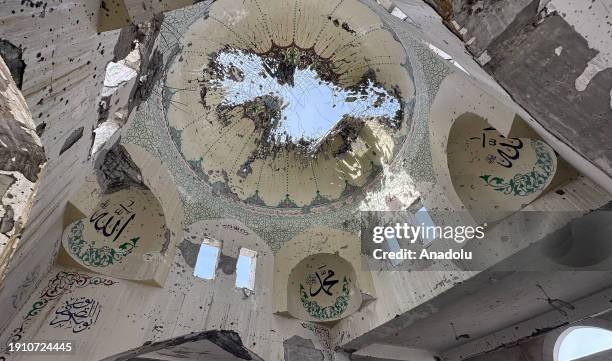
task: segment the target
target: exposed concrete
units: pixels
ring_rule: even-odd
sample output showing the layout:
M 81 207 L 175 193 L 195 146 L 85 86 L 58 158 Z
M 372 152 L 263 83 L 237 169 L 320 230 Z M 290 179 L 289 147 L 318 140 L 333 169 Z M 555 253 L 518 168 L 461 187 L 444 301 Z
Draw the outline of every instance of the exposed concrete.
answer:
M 611 26 L 609 22 L 610 12 L 605 1 L 573 2 L 566 0 L 542 1 L 537 0 L 497 1 L 479 1 L 456 0 L 450 1 L 430 1 L 439 12 L 449 20 L 448 25 L 462 37 L 471 52 L 514 98 L 521 105 L 549 132 L 570 146 L 608 176 L 608 180 L 600 179 L 600 183 L 609 182 L 612 175 L 612 153 L 607 140 L 612 136 L 612 127 L 608 126 L 612 115 L 610 92 L 612 88 L 612 58 L 609 39 Z M 561 103 L 559 99 L 572 99 Z
M 606 146 L 612 136 L 612 128 L 609 124 L 612 114 L 609 102 L 609 94 L 612 83 L 612 68 L 597 74 L 584 91 L 580 92 L 575 88 L 573 80 L 578 78 L 596 52 L 589 48 L 587 41 L 579 34 L 559 15 L 545 17 L 537 26 L 530 25 L 513 34 L 506 34 L 507 38 L 499 40 L 489 48 L 491 60 L 486 66 L 526 109 L 551 130 L 608 173 L 612 175 L 612 150 Z M 555 50 L 559 45 L 564 48 L 563 56 L 555 56 Z M 559 102 L 559 99 L 572 99 L 572 102 Z M 577 135 L 590 134 L 587 139 Z
M 191 242 L 185 238 L 180 244 L 179 242 L 178 248 L 186 264 L 191 268 L 195 268 L 196 263 L 199 250 L 200 246 Z
M 32 198 L 39 179 L 39 175 L 46 160 L 44 151 L 39 138 L 35 133 L 34 126 L 29 110 L 25 101 L 12 78 L 8 67 L 0 57 L 0 214 L 0 284 L 2 284 L 8 264 L 18 246 L 24 226 L 29 216 L 32 205 Z M 4 41 L 0 45 L 0 51 L 6 50 Z
M 178 348 L 178 346 L 188 346 L 191 350 L 195 360 L 201 359 L 202 355 L 208 357 L 210 352 L 205 345 L 209 342 L 217 346 L 229 354 L 233 356 L 235 360 L 246 360 L 261 361 L 263 360 L 247 349 L 243 344 L 241 337 L 235 331 L 221 330 L 211 330 L 203 332 L 190 334 L 169 340 L 165 341 L 146 344 L 139 348 L 101 360 L 102 361 L 125 361 L 132 360 L 135 356 L 143 355 L 145 360 L 148 358 L 145 355 L 163 351 L 162 354 L 166 353 Z M 185 350 L 177 349 L 177 356 L 181 359 L 186 359 Z M 224 356 L 217 354 L 217 357 Z
M 117 145 L 103 155 L 101 155 L 99 159 L 103 160 L 99 167 L 97 174 L 98 181 L 104 193 L 111 193 L 131 186 L 141 188 L 145 188 L 140 169 L 131 159 L 129 155 L 121 145 Z
M 59 155 L 62 155 L 64 152 L 68 150 L 76 143 L 81 139 L 83 135 L 84 127 L 80 127 L 72 131 L 68 137 L 66 139 L 61 149 Z
M 0 38 L 0 55 L 3 59 L 11 74 L 11 75 L 17 86 L 20 90 L 22 85 L 23 79 L 23 74 L 25 70 L 26 65 L 22 58 L 22 49 L 12 44 L 8 41 Z
M 312 341 L 303 338 L 298 336 L 292 336 L 291 338 L 287 339 L 283 343 L 284 350 L 285 354 L 284 357 L 284 361 L 324 361 L 324 356 L 322 351 L 316 349 Z

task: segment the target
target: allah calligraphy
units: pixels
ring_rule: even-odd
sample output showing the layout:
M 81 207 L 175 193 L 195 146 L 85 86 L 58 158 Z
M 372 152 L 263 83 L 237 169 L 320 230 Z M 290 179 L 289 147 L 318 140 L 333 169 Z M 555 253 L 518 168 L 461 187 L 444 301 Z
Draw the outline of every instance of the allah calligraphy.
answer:
M 71 298 L 65 302 L 62 306 L 58 307 L 55 312 L 55 316 L 48 325 L 58 328 L 71 329 L 73 333 L 79 333 L 89 328 L 95 324 L 101 312 L 101 307 L 98 302 L 91 298 L 79 297 L 81 298 Z
M 489 174 L 484 174 L 479 177 L 485 182 L 486 186 L 491 187 L 496 191 L 508 195 L 519 196 L 524 197 L 544 190 L 549 183 L 555 172 L 556 164 L 554 157 L 554 152 L 544 143 L 540 141 L 531 139 L 530 143 L 536 155 L 536 163 L 530 171 L 515 174 L 511 177 L 506 177 Z
M 328 270 L 326 265 L 322 265 L 324 266 L 319 267 L 319 270 L 313 274 L 309 275 L 306 280 L 306 284 L 310 286 L 309 293 L 311 297 L 316 297 L 321 291 L 330 296 L 334 295 L 330 291 L 333 286 L 340 281 L 333 278 L 335 274 L 333 270 L 331 269 Z M 313 285 L 318 288 L 313 292 Z
M 523 148 L 523 141 L 517 138 L 507 138 L 500 134 L 499 135 L 495 129 L 496 128 L 488 127 L 482 129 L 482 133 L 480 137 L 473 137 L 469 140 L 478 140 L 481 142 L 482 148 L 488 149 L 493 148 L 496 150 L 498 155 L 489 154 L 486 159 L 491 164 L 495 163 L 506 168 L 513 168 L 513 161 L 519 160 L 520 154 L 519 150 Z M 498 137 L 502 139 L 495 139 Z
M 66 234 L 67 239 L 66 241 L 67 249 L 71 255 L 75 257 L 88 266 L 105 267 L 121 262 L 127 256 L 136 248 L 139 237 L 132 238 L 116 247 L 111 247 L 104 245 L 100 247 L 96 247 L 94 242 L 87 241 L 84 237 L 84 224 L 82 219 L 71 224 Z
M 109 201 L 107 200 L 100 204 L 100 209 L 92 214 L 89 220 L 93 225 L 96 231 L 103 234 L 105 237 L 109 237 L 113 236 L 112 242 L 116 241 L 126 228 L 130 222 L 134 220 L 135 215 L 131 207 L 134 205 L 134 201 L 119 203 L 114 210 L 109 210 L 107 209 Z

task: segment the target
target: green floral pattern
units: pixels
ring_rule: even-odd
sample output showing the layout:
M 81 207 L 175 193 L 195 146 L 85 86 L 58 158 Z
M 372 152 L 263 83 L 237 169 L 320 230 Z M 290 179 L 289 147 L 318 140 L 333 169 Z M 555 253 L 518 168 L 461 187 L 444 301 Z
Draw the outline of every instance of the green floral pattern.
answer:
M 322 307 L 315 301 L 310 299 L 302 284 L 300 284 L 300 298 L 303 306 L 310 315 L 320 320 L 326 320 L 335 318 L 339 316 L 347 309 L 350 296 L 350 279 L 344 276 L 341 294 L 336 299 L 333 305 Z
M 88 244 L 83 238 L 83 220 L 75 222 L 70 231 L 68 238 L 68 249 L 71 254 L 88 266 L 105 267 L 121 262 L 123 258 L 130 254 L 136 246 L 140 237 L 135 237 L 122 244 L 117 248 L 112 248 L 108 246 L 104 246 L 99 248 L 94 248 L 94 242 Z
M 499 176 L 487 175 L 480 176 L 486 183 L 486 185 L 492 187 L 497 191 L 502 192 L 507 195 L 522 196 L 526 196 L 532 193 L 543 190 L 549 180 L 554 173 L 554 169 L 552 157 L 549 151 L 545 148 L 544 143 L 536 140 L 531 140 L 531 147 L 535 150 L 537 159 L 536 164 L 530 172 L 524 174 L 519 172 L 511 179 L 507 180 Z

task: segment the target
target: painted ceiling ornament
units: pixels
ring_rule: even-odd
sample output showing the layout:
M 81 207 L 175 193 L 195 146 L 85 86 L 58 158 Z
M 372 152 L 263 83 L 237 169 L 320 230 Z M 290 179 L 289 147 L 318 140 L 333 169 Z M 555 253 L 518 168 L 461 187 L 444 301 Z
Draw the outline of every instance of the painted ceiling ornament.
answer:
M 60 328 L 71 329 L 73 333 L 79 333 L 91 328 L 98 320 L 102 307 L 95 299 L 82 297 L 76 298 L 71 298 L 65 301 L 61 306 L 56 309 L 54 318 L 50 321 L 49 325 L 56 328 Z
M 132 238 L 127 242 L 119 244 L 115 249 L 106 245 L 96 248 L 94 242 L 87 242 L 83 237 L 83 232 L 84 224 L 82 219 L 75 222 L 69 226 L 69 231 L 67 243 L 69 244 L 68 250 L 71 255 L 82 261 L 85 265 L 99 267 L 105 267 L 122 261 L 124 257 L 128 256 L 136 246 L 139 239 L 139 237 Z
M 144 106 L 138 107 L 125 128 L 122 144 L 137 147 L 159 159 L 176 182 L 187 224 L 207 219 L 228 217 L 238 219 L 264 239 L 275 253 L 292 237 L 315 225 L 357 232 L 360 226 L 353 220 L 365 196 L 378 188 L 390 164 L 407 170 L 415 180 L 434 181 L 429 142 L 428 120 L 429 106 L 440 84 L 449 73 L 448 64 L 409 33 L 397 31 L 397 24 L 389 17 L 380 15 L 366 4 L 356 0 L 344 0 L 336 3 L 323 0 L 293 3 L 282 0 L 234 1 L 200 2 L 177 12 L 167 12 L 160 33 L 159 53 L 163 56 L 164 68 Z M 281 113 L 298 114 L 302 119 L 296 128 L 299 136 L 292 137 L 292 146 L 282 145 L 263 157 L 258 157 L 262 136 L 254 123 L 279 120 L 282 128 L 285 114 L 278 116 L 279 94 L 263 92 L 243 80 L 259 73 L 266 75 L 271 89 L 282 89 L 288 96 L 281 107 Z M 270 49 L 282 49 L 272 64 L 285 64 L 278 68 L 270 67 L 270 71 L 244 71 L 235 60 L 223 68 L 223 81 L 215 82 L 220 76 L 206 73 L 210 61 L 217 54 L 226 53 L 217 62 L 230 60 L 230 56 L 252 56 L 253 61 L 271 55 Z M 361 106 L 395 115 L 390 106 L 375 108 L 379 104 L 396 105 L 392 98 L 399 99 L 402 112 L 399 130 L 374 119 L 334 126 L 346 114 L 360 119 Z M 331 130 L 326 138 L 333 141 L 319 143 L 319 150 L 326 149 L 317 156 L 308 156 L 306 144 L 298 144 L 302 126 L 305 131 L 315 129 L 326 135 L 322 120 Z M 369 85 L 386 95 L 386 101 L 380 102 L 378 95 L 366 89 L 366 99 L 349 94 L 351 89 L 365 78 L 363 85 Z M 333 82 L 322 84 L 312 76 L 307 83 L 299 82 L 299 73 L 326 79 L 325 69 L 333 70 Z M 232 93 L 231 89 L 245 89 L 245 101 L 236 102 L 224 95 Z M 341 116 L 322 119 L 309 114 L 337 114 L 336 110 L 353 106 L 357 112 L 340 112 Z M 332 113 L 312 107 L 307 111 L 295 111 L 295 107 L 322 105 Z M 227 117 L 219 117 L 218 104 L 227 105 Z M 287 194 L 295 206 L 281 209 Z M 311 68 L 297 69 L 296 64 L 305 64 L 312 59 Z M 326 103 L 316 97 L 337 94 Z M 244 108 L 250 101 L 256 106 L 245 113 Z M 293 74 L 294 90 L 289 92 L 291 77 L 284 74 Z M 336 87 L 345 90 L 333 92 Z
M 555 169 L 553 161 L 553 156 L 542 141 L 530 139 L 530 144 L 536 153 L 537 160 L 535 165 L 531 171 L 527 173 L 516 173 L 513 178 L 509 179 L 487 174 L 480 176 L 488 186 L 492 187 L 497 191 L 502 192 L 507 195 L 524 196 L 539 191 L 543 191 L 553 174 Z
M 344 11 L 351 20 L 338 27 L 325 14 L 328 4 L 321 2 L 320 15 L 313 14 L 314 23 L 294 23 L 293 40 L 277 38 L 275 22 L 285 20 L 285 3 L 278 0 L 266 0 L 259 5 L 278 10 L 268 15 L 275 19 L 260 18 L 261 10 L 249 2 L 220 2 L 212 4 L 209 16 L 195 20 L 184 32 L 178 53 L 172 59 L 163 85 L 165 124 L 171 140 L 192 173 L 217 196 L 259 212 L 305 213 L 327 211 L 351 203 L 381 176 L 382 165 L 392 161 L 409 132 L 414 96 L 413 81 L 407 69 L 405 51 L 389 30 L 379 26 L 363 35 L 361 29 L 372 29 L 375 16 L 360 25 L 361 19 L 350 15 L 363 4 L 354 2 L 336 9 L 339 17 Z M 247 30 L 253 37 L 243 38 L 241 30 Z M 320 41 L 305 34 L 319 34 Z M 245 17 L 233 17 L 234 13 L 245 13 Z M 334 34 L 332 43 L 325 37 Z M 294 10 L 291 6 L 290 13 L 293 19 Z
M 321 322 L 335 321 L 348 316 L 357 310 L 362 305 L 361 293 L 354 281 L 356 277 L 353 266 L 343 258 L 335 254 L 322 253 L 309 256 L 302 260 L 294 267 L 289 276 L 289 300 L 288 310 L 291 315 L 302 320 Z
M 557 159 L 553 149 L 544 142 L 536 139 L 505 136 L 501 134 L 483 118 L 473 113 L 467 113 L 458 117 L 451 129 L 447 151 L 449 171 L 456 192 L 472 215 L 480 221 L 494 220 L 490 217 L 504 217 L 491 211 L 518 211 L 534 200 L 551 184 L 557 169 Z
M 139 263 L 142 258 L 137 255 L 154 252 L 159 252 L 166 240 L 166 231 L 164 215 L 160 204 L 150 191 L 129 187 L 107 195 L 102 195 L 97 205 L 89 213 L 88 217 L 75 220 L 65 229 L 62 240 L 63 247 L 72 258 L 82 265 L 99 271 L 103 268 L 112 271 L 122 271 L 126 266 L 126 260 L 132 260 Z M 111 273 L 113 275 L 123 278 L 125 274 Z
M 20 325 L 13 330 L 7 340 L 4 349 L 0 354 L 0 360 L 6 360 L 6 356 L 10 356 L 8 344 L 22 340 L 24 335 L 36 316 L 38 316 L 45 307 L 51 302 L 61 297 L 67 292 L 69 292 L 76 288 L 81 288 L 89 286 L 112 286 L 118 282 L 107 278 L 75 272 L 61 271 L 51 278 L 39 297 L 32 305 L 25 315 Z
M 323 307 L 316 301 L 312 299 L 301 283 L 300 285 L 300 292 L 302 304 L 309 314 L 319 320 L 323 321 L 340 317 L 348 307 L 350 298 L 350 279 L 344 276 L 342 284 L 342 289 L 340 293 L 336 298 L 333 304 L 328 306 Z

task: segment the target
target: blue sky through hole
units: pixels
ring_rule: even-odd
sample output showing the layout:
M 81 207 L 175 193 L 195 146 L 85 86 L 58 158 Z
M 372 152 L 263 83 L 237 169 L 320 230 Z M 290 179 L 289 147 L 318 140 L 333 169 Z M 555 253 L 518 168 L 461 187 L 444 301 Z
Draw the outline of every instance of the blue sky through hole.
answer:
M 609 349 L 612 349 L 612 332 L 604 329 L 591 327 L 573 329 L 563 340 L 559 348 L 558 356 L 556 361 L 570 361 Z
M 367 95 L 357 95 L 349 92 L 329 82 L 321 80 L 315 72 L 309 68 L 301 70 L 297 69 L 294 75 L 294 86 L 287 84 L 281 85 L 271 76 L 267 75 L 260 56 L 244 52 L 240 50 L 229 51 L 224 51 L 219 54 L 218 62 L 228 69 L 232 65 L 240 70 L 244 75 L 244 79 L 233 80 L 226 75 L 220 84 L 226 93 L 223 104 L 230 105 L 237 105 L 267 94 L 278 96 L 283 99 L 282 120 L 279 128 L 272 131 L 276 137 L 287 133 L 294 139 L 318 139 L 326 134 L 346 114 L 358 117 L 380 117 L 385 116 L 393 120 L 400 106 L 397 99 L 389 94 L 384 88 L 376 86 L 368 80 Z M 385 95 L 381 104 L 377 108 L 373 106 L 378 98 L 377 92 Z

